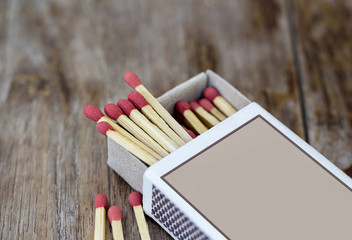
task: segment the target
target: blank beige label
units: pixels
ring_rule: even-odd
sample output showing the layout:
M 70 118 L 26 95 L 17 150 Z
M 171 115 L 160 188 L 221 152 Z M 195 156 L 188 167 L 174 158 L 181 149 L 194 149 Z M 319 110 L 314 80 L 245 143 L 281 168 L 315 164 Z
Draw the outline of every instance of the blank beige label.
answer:
M 176 191 L 228 239 L 271 240 L 296 239 L 323 240 L 350 240 L 352 236 L 352 191 L 291 141 L 265 120 L 258 116 L 229 135 L 225 138 L 172 171 L 163 176 L 164 181 Z

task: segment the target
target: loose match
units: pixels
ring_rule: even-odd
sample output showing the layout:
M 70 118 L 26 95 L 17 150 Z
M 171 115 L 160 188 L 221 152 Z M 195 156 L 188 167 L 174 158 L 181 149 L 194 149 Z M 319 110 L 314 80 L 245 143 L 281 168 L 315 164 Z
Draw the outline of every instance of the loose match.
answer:
M 99 194 L 95 196 L 95 209 L 96 207 L 95 214 L 95 229 L 94 240 L 105 240 L 105 233 L 106 213 L 106 209 L 108 206 L 108 202 L 107 197 L 103 194 Z
M 123 240 L 124 238 L 122 224 L 121 219 L 122 221 L 122 212 L 119 206 L 111 206 L 108 211 L 108 216 L 112 227 L 113 237 L 114 240 Z
M 144 215 L 144 211 L 142 207 L 142 195 L 138 192 L 132 192 L 129 196 L 129 200 L 130 204 L 133 208 L 137 222 L 138 227 L 140 234 L 142 240 L 150 240 L 150 237 L 147 223 Z

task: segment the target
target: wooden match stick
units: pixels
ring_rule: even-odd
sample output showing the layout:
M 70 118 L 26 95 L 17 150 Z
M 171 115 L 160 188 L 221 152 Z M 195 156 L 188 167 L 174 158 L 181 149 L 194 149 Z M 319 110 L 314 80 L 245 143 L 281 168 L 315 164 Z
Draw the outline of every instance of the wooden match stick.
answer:
M 98 123 L 101 122 L 106 122 L 110 124 L 114 129 L 116 131 L 124 136 L 128 139 L 134 144 L 139 146 L 146 151 L 152 155 L 159 161 L 162 157 L 154 151 L 138 140 L 124 129 L 112 121 L 101 112 L 96 106 L 92 105 L 87 105 L 84 109 L 84 113 L 86 117 Z M 167 153 L 165 150 L 163 151 Z
M 123 240 L 124 238 L 122 225 L 121 221 L 122 217 L 122 213 L 120 208 L 117 206 L 111 206 L 108 211 L 108 216 L 112 227 L 113 239 L 116 240 Z
M 138 92 L 142 94 L 147 101 L 154 109 L 177 134 L 186 142 L 191 141 L 192 139 L 189 135 L 177 122 L 170 114 L 158 101 L 142 84 L 139 78 L 135 73 L 131 72 L 127 72 L 124 77 L 125 81 Z
M 199 104 L 207 111 L 213 115 L 220 121 L 222 121 L 226 119 L 226 116 L 221 113 L 208 99 L 204 98 L 203 98 L 199 100 Z
M 99 194 L 95 196 L 95 209 L 96 207 L 95 214 L 95 229 L 94 240 L 105 240 L 105 225 L 106 213 L 106 209 L 108 205 L 108 201 L 106 196 L 103 194 Z
M 103 114 L 100 110 L 100 109 L 93 105 L 88 105 L 84 107 L 84 113 L 87 118 L 98 123 L 99 122 L 104 121 L 108 123 L 117 131 L 123 133 L 121 132 L 126 132 L 127 134 L 127 131 L 126 131 L 111 120 Z
M 190 131 L 194 134 L 192 135 L 193 134 L 189 135 L 193 138 L 191 139 L 195 138 L 192 136 L 194 135 L 196 136 L 195 132 L 193 131 L 195 131 L 192 125 L 190 124 L 188 120 L 184 118 L 184 117 L 181 113 L 176 110 L 175 112 L 176 118 L 176 119 L 181 126 L 189 133 L 191 133 L 188 131 Z M 188 129 L 187 127 L 192 128 L 193 130 Z
M 178 147 L 178 145 L 163 132 L 156 126 L 147 119 L 144 115 L 139 112 L 129 100 L 125 99 L 120 99 L 117 104 L 127 116 L 139 126 L 146 132 L 155 140 L 166 150 L 170 152 L 171 152 L 175 151 Z
M 138 92 L 131 92 L 128 96 L 128 100 L 130 100 L 134 105 L 138 109 L 153 123 L 157 126 L 168 136 L 179 146 L 183 146 L 186 142 L 181 139 L 167 124 L 155 111 L 149 104 L 143 96 L 143 95 Z
M 158 161 L 159 160 L 163 157 L 167 156 L 169 153 L 163 148 L 152 138 L 146 133 L 137 125 L 127 117 L 117 105 L 111 103 L 106 105 L 105 104 L 104 110 L 107 115 L 112 119 L 116 121 L 122 126 L 126 129 L 138 139 L 143 143 L 153 150 L 159 155 L 161 156 L 157 157 Z
M 134 145 L 131 141 L 121 134 L 113 129 L 109 123 L 105 122 L 99 122 L 101 123 L 97 123 L 97 128 L 100 133 L 108 137 L 126 149 L 141 160 L 142 161 L 148 165 L 150 165 L 154 164 L 157 160 L 149 153 L 144 150 L 139 146 L 135 144 Z
M 206 126 L 210 128 L 214 126 L 220 122 L 212 115 L 208 112 L 195 101 L 191 101 L 189 104 L 191 108 L 201 120 Z
M 138 192 L 132 192 L 129 196 L 129 200 L 130 204 L 133 208 L 136 218 L 138 227 L 140 234 L 142 240 L 150 240 L 150 237 L 147 223 L 146 222 L 143 209 L 142 206 L 142 195 Z
M 197 118 L 197 117 L 192 111 L 188 102 L 181 100 L 183 101 L 178 101 L 176 104 L 176 110 L 183 115 L 183 116 L 197 133 L 200 134 L 201 134 L 209 129 Z
M 216 107 L 218 108 L 228 117 L 237 112 L 235 108 L 226 100 L 224 99 L 214 87 L 207 87 L 204 91 L 202 95 L 210 101 L 213 102 Z
M 182 127 L 182 129 L 183 127 L 185 131 L 186 129 L 186 131 L 192 138 L 192 139 L 196 138 L 196 134 L 191 130 L 185 127 L 179 120 L 180 119 L 184 119 L 183 115 L 182 117 L 181 114 L 178 112 L 176 112 L 176 116 L 177 114 L 178 118 L 176 118 L 176 120 Z

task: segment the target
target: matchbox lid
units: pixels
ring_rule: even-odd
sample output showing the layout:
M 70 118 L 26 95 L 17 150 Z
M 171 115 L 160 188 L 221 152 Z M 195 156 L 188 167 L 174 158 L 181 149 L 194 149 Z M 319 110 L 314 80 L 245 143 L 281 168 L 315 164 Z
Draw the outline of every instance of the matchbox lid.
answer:
M 334 165 L 256 103 L 251 103 L 233 115 L 147 169 L 144 175 L 144 207 L 146 212 L 174 236 L 180 232 L 191 236 L 201 236 L 195 239 L 298 239 L 350 239 L 350 219 L 352 215 L 352 180 Z

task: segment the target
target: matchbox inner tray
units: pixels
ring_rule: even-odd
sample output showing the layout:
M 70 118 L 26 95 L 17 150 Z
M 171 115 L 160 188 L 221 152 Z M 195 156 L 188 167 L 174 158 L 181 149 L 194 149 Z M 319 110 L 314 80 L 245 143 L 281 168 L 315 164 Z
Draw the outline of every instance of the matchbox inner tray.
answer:
M 350 229 L 352 212 L 352 180 L 334 165 L 255 102 L 251 102 L 236 89 L 212 71 L 209 70 L 194 77 L 164 94 L 158 100 L 172 114 L 177 100 L 197 100 L 206 86 L 213 86 L 239 111 L 148 168 L 136 158 L 112 141 L 108 139 L 108 164 L 135 189 L 143 193 L 143 205 L 145 212 L 157 222 L 175 239 L 290 239 L 347 239 L 351 239 Z

